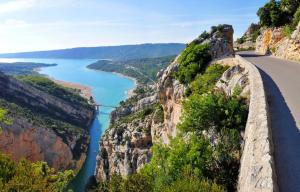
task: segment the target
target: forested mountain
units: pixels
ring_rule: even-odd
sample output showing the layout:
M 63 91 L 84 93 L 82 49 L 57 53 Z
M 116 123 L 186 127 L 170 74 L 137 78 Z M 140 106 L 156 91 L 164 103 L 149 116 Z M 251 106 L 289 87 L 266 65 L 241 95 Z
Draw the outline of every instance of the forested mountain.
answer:
M 10 58 L 51 58 L 74 59 L 108 59 L 121 60 L 128 59 L 149 58 L 160 57 L 172 55 L 176 55 L 180 52 L 185 48 L 185 44 L 174 43 L 170 43 L 166 44 L 160 43 L 162 44 L 149 44 L 131 45 L 113 46 L 91 47 L 85 47 L 66 49 L 45 51 L 29 52 L 16 53 L 0 54 L 0 57 L 5 58 L 3 57 Z
M 149 58 L 135 59 L 118 61 L 108 60 L 100 60 L 88 66 L 87 67 L 91 69 L 99 70 L 109 72 L 114 72 L 119 73 L 135 78 L 138 82 L 139 83 L 143 84 L 152 83 L 156 81 L 156 76 L 159 71 L 166 68 L 172 60 L 174 60 L 175 56 L 176 55 L 172 56 L 168 56 L 156 58 Z
M 24 62 L 18 62 L 14 63 L 0 63 L 0 71 L 7 74 L 12 75 L 25 75 L 38 74 L 37 71 L 38 68 L 45 67 L 50 67 L 58 65 L 56 64 L 46 64 L 42 63 Z

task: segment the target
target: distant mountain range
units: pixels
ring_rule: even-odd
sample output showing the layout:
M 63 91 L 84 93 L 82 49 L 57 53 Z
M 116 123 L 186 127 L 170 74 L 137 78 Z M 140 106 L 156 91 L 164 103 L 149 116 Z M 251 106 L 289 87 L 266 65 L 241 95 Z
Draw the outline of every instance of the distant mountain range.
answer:
M 84 47 L 65 49 L 58 50 L 40 51 L 32 52 L 10 53 L 0 54 L 0 58 L 50 58 L 73 59 L 111 59 L 116 60 L 148 58 L 153 58 L 173 55 L 177 55 L 179 53 L 185 48 L 185 44 L 175 43 L 160 43 L 158 44 L 150 44 L 130 45 L 112 46 L 90 47 Z

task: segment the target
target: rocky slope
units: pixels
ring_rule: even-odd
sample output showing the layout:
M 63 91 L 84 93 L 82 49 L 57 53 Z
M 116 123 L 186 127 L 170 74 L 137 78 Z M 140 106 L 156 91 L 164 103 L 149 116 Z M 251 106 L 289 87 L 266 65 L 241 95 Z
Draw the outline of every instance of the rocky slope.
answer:
M 162 114 L 162 111 L 157 103 L 157 95 L 154 87 L 140 87 L 139 90 L 143 89 L 142 93 L 138 93 L 126 101 L 116 110 L 112 113 L 110 126 L 106 131 L 102 138 L 100 143 L 101 151 L 97 158 L 97 164 L 96 175 L 99 180 L 108 180 L 113 174 L 117 174 L 125 176 L 133 173 L 141 166 L 150 161 L 151 155 L 150 149 L 152 145 L 152 127 L 159 126 L 162 122 L 163 118 L 159 117 L 158 113 Z
M 60 170 L 68 168 L 75 168 L 79 169 L 85 158 L 85 153 L 87 149 L 88 141 L 88 128 L 94 116 L 94 111 L 92 107 L 78 103 L 73 102 L 70 100 L 62 99 L 57 95 L 51 94 L 36 88 L 29 84 L 0 73 L 0 108 L 7 111 L 9 122 L 0 121 L 1 132 L 0 135 L 0 151 L 11 155 L 13 159 L 17 160 L 24 158 L 34 161 L 46 161 L 50 166 Z
M 168 143 L 170 139 L 176 136 L 176 126 L 180 119 L 181 112 L 182 108 L 181 104 L 185 91 L 185 85 L 180 84 L 174 77 L 173 73 L 178 69 L 178 57 L 165 70 L 158 73 L 158 79 L 157 87 L 139 94 L 123 103 L 121 107 L 112 114 L 111 126 L 107 130 L 101 140 L 100 145 L 100 153 L 97 158 L 97 166 L 95 174 L 99 180 L 108 180 L 112 175 L 117 174 L 125 176 L 134 172 L 146 163 L 150 161 L 151 155 L 151 147 L 153 143 L 158 142 Z M 217 27 L 213 27 L 211 33 L 206 33 L 190 43 L 204 44 L 208 44 L 210 49 L 210 53 L 213 59 L 222 58 L 234 55 L 233 44 L 233 28 L 229 25 L 221 25 Z M 236 82 L 241 82 L 237 80 Z
M 297 28 L 296 29 L 289 38 L 285 36 L 283 27 L 262 29 L 261 35 L 257 38 L 256 43 L 256 52 L 260 53 L 261 54 L 271 54 L 278 57 L 291 60 L 300 61 L 300 23 L 299 23 Z

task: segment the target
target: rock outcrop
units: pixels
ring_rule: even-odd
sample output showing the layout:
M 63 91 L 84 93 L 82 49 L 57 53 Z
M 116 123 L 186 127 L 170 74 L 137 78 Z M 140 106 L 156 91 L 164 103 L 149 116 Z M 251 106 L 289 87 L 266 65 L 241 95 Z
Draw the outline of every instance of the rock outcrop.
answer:
M 180 121 L 182 106 L 182 99 L 183 101 L 186 86 L 181 84 L 175 79 L 173 74 L 177 71 L 179 65 L 178 56 L 165 70 L 158 73 L 158 77 L 157 88 L 142 95 L 138 95 L 128 100 L 119 108 L 112 113 L 111 120 L 111 126 L 107 130 L 103 136 L 100 143 L 100 153 L 97 158 L 97 166 L 95 174 L 99 180 L 107 180 L 114 174 L 118 174 L 124 176 L 135 172 L 146 163 L 150 162 L 151 156 L 151 150 L 152 144 L 156 142 L 169 143 L 170 139 L 176 136 L 176 126 Z M 229 25 L 222 25 L 212 28 L 211 32 L 206 34 L 205 37 L 201 36 L 190 43 L 203 44 L 208 44 L 213 59 L 219 58 L 223 58 L 234 55 L 233 44 L 233 28 Z
M 234 31 L 232 25 L 228 25 L 224 24 L 226 25 L 213 26 L 208 34 L 204 35 L 200 35 L 198 38 L 191 42 L 191 43 L 202 44 L 208 44 L 212 58 L 222 58 L 235 55 L 234 54 L 233 43 L 233 35 Z
M 164 125 L 163 129 L 154 131 L 160 136 L 160 140 L 165 143 L 168 143 L 170 138 L 174 138 L 176 135 L 176 126 L 180 121 L 181 112 L 182 108 L 181 106 L 181 102 L 184 96 L 185 88 L 179 81 L 174 78 L 173 74 L 177 71 L 179 63 L 177 57 L 174 62 L 167 67 L 165 71 L 159 74 L 158 87 L 158 92 L 160 104 L 162 105 L 164 112 Z M 207 34 L 205 38 L 201 36 L 190 43 L 204 44 L 208 44 L 210 49 L 213 60 L 223 58 L 230 57 L 234 55 L 233 44 L 233 33 L 234 31 L 231 25 L 220 25 L 216 27 L 212 27 L 212 30 Z
M 113 113 L 110 126 L 106 131 L 102 138 L 100 143 L 101 151 L 97 158 L 97 167 L 95 173 L 96 177 L 101 180 L 109 180 L 112 175 L 116 174 L 124 176 L 131 174 L 150 161 L 151 155 L 150 149 L 152 146 L 152 128 L 161 124 L 162 120 L 160 120 L 157 114 L 160 109 L 157 106 L 157 101 L 156 90 L 150 89 L 151 91 L 141 95 L 136 95 L 127 101 Z M 131 103 L 131 100 L 137 100 L 135 99 L 140 98 L 137 102 Z M 125 114 L 124 111 L 128 111 Z
M 260 32 L 260 26 L 261 25 L 252 23 L 247 30 L 243 35 L 243 36 L 236 41 L 234 42 L 234 46 L 235 50 L 254 50 L 256 46 L 256 39 L 258 36 Z
M 176 137 L 176 126 L 180 121 L 181 111 L 182 109 L 181 102 L 183 98 L 185 90 L 185 86 L 179 83 L 179 81 L 174 78 L 172 74 L 177 71 L 179 63 L 178 62 L 178 56 L 174 62 L 170 64 L 162 74 L 159 74 L 158 89 L 159 101 L 163 108 L 164 114 L 164 126 L 158 130 L 154 130 L 155 135 L 157 135 L 153 137 L 158 138 L 162 143 L 168 143 L 170 139 Z
M 223 73 L 222 77 L 221 78 L 217 83 L 216 86 L 217 88 L 222 90 L 227 96 L 232 96 L 236 90 L 237 88 L 241 92 L 240 95 L 245 98 L 249 97 L 250 93 L 249 81 L 248 76 L 248 71 L 243 68 L 239 65 L 237 65 L 231 67 Z
M 278 28 L 273 28 L 263 29 L 261 34 L 258 38 L 256 42 L 256 52 L 260 53 L 261 54 L 271 54 L 278 57 L 291 60 L 300 61 L 300 22 L 298 26 L 296 29 L 289 38 L 284 35 L 284 30 L 282 27 Z
M 84 106 L 61 99 L 57 96 L 44 92 L 26 83 L 0 73 L 0 108 L 8 109 L 8 115 L 11 120 L 10 124 L 0 122 L 1 131 L 0 136 L 0 151 L 9 154 L 15 161 L 24 158 L 34 161 L 46 161 L 50 166 L 59 170 L 63 170 L 68 168 L 73 169 L 79 169 L 84 161 L 89 140 L 88 129 L 94 116 L 94 111 L 92 107 Z

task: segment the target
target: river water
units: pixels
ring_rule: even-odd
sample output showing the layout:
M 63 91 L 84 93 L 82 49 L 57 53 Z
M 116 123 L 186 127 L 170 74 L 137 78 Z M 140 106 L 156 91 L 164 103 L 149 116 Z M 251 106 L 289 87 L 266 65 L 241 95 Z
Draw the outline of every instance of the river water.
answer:
M 70 82 L 77 83 L 91 87 L 94 98 L 97 103 L 112 106 L 116 106 L 127 97 L 127 91 L 134 87 L 134 82 L 127 78 L 115 74 L 87 69 L 86 66 L 96 61 L 97 60 L 91 60 L 55 59 L 0 59 L 0 62 L 32 62 L 52 64 L 53 63 L 58 64 L 57 66 L 53 67 L 42 68 L 40 73 L 47 75 L 55 79 Z M 90 128 L 90 142 L 86 160 L 82 168 L 72 183 L 72 187 L 75 192 L 83 192 L 85 187 L 89 180 L 89 179 L 94 173 L 96 165 L 96 158 L 99 148 L 99 141 L 102 134 L 109 125 L 109 114 L 114 109 L 108 108 L 101 108 L 99 114 L 97 115 Z

